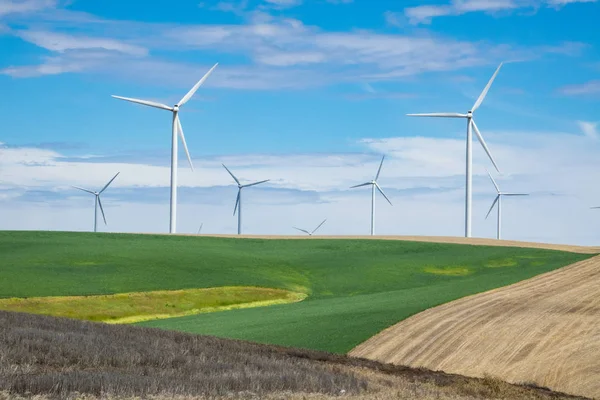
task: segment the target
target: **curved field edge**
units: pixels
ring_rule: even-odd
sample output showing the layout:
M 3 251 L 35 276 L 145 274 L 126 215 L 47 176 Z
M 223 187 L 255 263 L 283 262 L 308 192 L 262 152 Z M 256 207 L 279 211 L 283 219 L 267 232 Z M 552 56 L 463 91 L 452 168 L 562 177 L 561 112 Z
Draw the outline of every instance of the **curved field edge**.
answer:
M 353 349 L 349 355 L 413 367 L 421 367 L 476 377 L 488 375 L 511 382 L 525 381 L 563 392 L 596 398 L 600 397 L 600 313 L 600 255 L 505 287 L 468 297 L 427 310 L 386 329 Z
M 541 270 L 518 271 L 510 267 L 499 268 L 495 265 L 487 265 L 483 267 L 493 270 L 506 270 L 502 273 L 495 274 L 491 277 L 479 276 L 453 276 L 453 280 L 429 285 L 377 293 L 351 295 L 342 297 L 309 299 L 304 302 L 258 310 L 239 310 L 223 313 L 176 318 L 162 321 L 151 321 L 139 325 L 197 333 L 295 347 L 307 348 L 344 354 L 362 342 L 391 326 L 422 311 L 465 297 L 512 284 L 564 266 L 569 262 L 559 262 L 552 265 L 543 265 Z M 575 259 L 586 259 L 592 256 L 584 255 Z
M 76 400 L 125 399 L 184 400 L 250 398 L 277 399 L 354 399 L 377 400 L 408 398 L 418 400 L 514 399 L 519 398 L 542 400 L 574 399 L 574 397 L 530 386 L 513 385 L 493 379 L 478 379 L 420 369 L 413 369 L 328 353 L 253 343 L 122 325 L 117 326 L 29 314 L 0 311 L 0 354 L 5 362 L 0 364 L 0 400 L 49 399 L 62 398 Z
M 279 289 L 252 287 L 221 287 L 213 288 L 122 293 L 111 295 L 73 296 L 60 296 L 0 299 L 0 310 L 57 316 L 116 324 L 131 323 L 191 315 L 202 313 L 289 303 L 303 300 L 307 294 L 291 292 Z
M 105 234 L 62 232 L 0 232 L 0 297 L 16 297 L 82 295 L 227 286 L 258 286 L 308 293 L 308 298 L 302 302 L 256 309 L 236 310 L 145 322 L 154 326 L 249 340 L 344 353 L 374 334 L 397 322 L 423 310 L 462 297 L 519 281 L 589 257 L 589 255 L 539 249 L 394 240 L 328 239 L 301 240 L 253 239 L 164 235 Z M 439 274 L 440 269 L 460 272 Z

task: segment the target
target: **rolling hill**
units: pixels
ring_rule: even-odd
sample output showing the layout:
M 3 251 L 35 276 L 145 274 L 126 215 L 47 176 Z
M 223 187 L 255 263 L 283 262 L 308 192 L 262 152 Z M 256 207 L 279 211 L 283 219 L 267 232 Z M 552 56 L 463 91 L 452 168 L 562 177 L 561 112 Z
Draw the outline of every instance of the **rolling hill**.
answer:
M 555 250 L 496 246 L 497 242 L 490 241 L 491 246 L 464 244 L 352 238 L 329 239 L 325 238 L 298 239 L 201 237 L 190 236 L 74 233 L 67 232 L 0 232 L 0 297 L 90 296 L 170 290 L 248 286 L 278 289 L 309 295 L 306 299 L 296 303 L 210 313 L 143 322 L 142 325 L 290 346 L 344 353 L 391 325 L 427 309 L 466 296 L 515 283 L 587 258 L 592 255 Z M 155 314 L 162 314 L 167 304 L 159 305 Z M 45 313 L 43 306 L 36 312 Z M 578 249 L 590 253 L 590 249 Z
M 556 390 L 600 399 L 600 255 L 590 259 L 508 286 L 454 301 L 417 314 L 387 329 L 356 347 L 348 354 L 384 362 L 431 369 L 471 376 L 489 375 L 511 382 L 530 382 Z

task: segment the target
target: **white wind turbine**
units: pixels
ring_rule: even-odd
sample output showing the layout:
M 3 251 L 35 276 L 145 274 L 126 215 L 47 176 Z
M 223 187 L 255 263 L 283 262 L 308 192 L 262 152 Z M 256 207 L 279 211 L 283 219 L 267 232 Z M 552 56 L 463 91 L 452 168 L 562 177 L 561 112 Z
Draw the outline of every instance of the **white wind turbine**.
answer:
M 72 187 L 89 193 L 95 195 L 95 201 L 94 224 L 94 232 L 97 232 L 97 217 L 98 205 L 100 208 L 105 225 L 107 224 L 104 211 L 102 205 L 100 198 L 100 194 L 104 192 L 113 181 L 119 174 L 121 172 L 118 172 L 101 190 L 97 192 L 93 191 L 80 187 L 76 186 L 72 186 Z
M 311 236 L 325 223 L 327 219 L 324 219 L 314 230 L 309 232 L 310 231 L 305 230 L 300 228 L 294 227 L 293 228 L 305 233 Z
M 385 155 L 382 158 L 379 168 L 376 175 L 374 179 L 368 182 L 353 186 L 350 188 L 354 188 L 371 185 L 372 196 L 371 215 L 371 235 L 374 235 L 374 221 L 375 199 L 375 188 L 377 188 L 391 206 L 392 204 L 391 202 L 382 190 L 380 186 L 378 185 L 377 180 L 380 174 Z
M 465 207 L 465 237 L 471 237 L 472 201 L 472 129 L 477 136 L 480 143 L 497 171 L 500 172 L 498 167 L 489 150 L 473 118 L 473 114 L 479 107 L 483 101 L 503 64 L 501 62 L 486 86 L 473 106 L 466 114 L 456 113 L 432 113 L 408 114 L 408 116 L 425 117 L 460 118 L 465 118 L 467 122 L 466 153 L 466 184 Z
M 497 195 L 492 204 L 486 216 L 486 220 L 496 203 L 498 204 L 497 213 L 497 239 L 500 240 L 501 238 L 501 200 L 502 196 L 525 196 L 529 194 L 521 193 L 505 193 L 500 191 L 499 187 L 489 172 L 487 172 L 489 177 L 493 184 L 497 192 Z
M 241 211 L 242 205 L 242 189 L 246 187 L 254 186 L 259 184 L 264 183 L 269 181 L 269 179 L 248 184 L 242 185 L 236 176 L 223 164 L 222 165 L 232 177 L 238 185 L 238 192 L 236 202 L 234 209 L 233 215 L 235 215 L 237 210 L 238 216 L 238 234 L 241 234 L 242 210 Z
M 179 116 L 178 117 L 179 110 L 195 93 L 217 66 L 217 62 L 192 88 L 178 103 L 171 107 L 167 105 L 150 101 L 111 95 L 115 98 L 153 107 L 173 112 L 172 115 L 171 168 L 170 193 L 170 216 L 169 233 L 176 233 L 176 219 L 177 215 L 176 211 L 177 201 L 177 176 L 178 154 L 178 144 L 177 135 L 179 134 L 191 168 L 193 170 L 191 158 L 188 150 Z

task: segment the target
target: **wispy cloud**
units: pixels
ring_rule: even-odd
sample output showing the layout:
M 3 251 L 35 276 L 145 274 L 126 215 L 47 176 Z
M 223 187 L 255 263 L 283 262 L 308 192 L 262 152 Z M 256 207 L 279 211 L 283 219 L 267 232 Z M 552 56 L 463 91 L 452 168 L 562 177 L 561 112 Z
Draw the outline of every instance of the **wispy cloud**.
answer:
M 600 80 L 593 80 L 582 84 L 568 85 L 561 88 L 559 90 L 560 93 L 567 95 L 577 96 L 578 95 L 595 95 L 600 94 Z
M 577 121 L 578 124 L 582 132 L 588 137 L 592 139 L 597 140 L 600 138 L 600 133 L 598 129 L 598 123 L 591 122 L 585 121 Z
M 2 0 L 0 3 L 0 17 L 10 14 L 28 13 L 50 8 L 57 7 L 58 1 L 56 0 Z
M 301 4 L 302 4 L 302 0 L 264 0 L 267 6 L 268 5 L 277 8 L 281 9 L 286 8 L 295 7 Z
M 24 18 L 17 19 L 20 28 L 11 33 L 52 53 L 42 56 L 39 64 L 5 66 L 0 72 L 15 77 L 26 77 L 73 72 L 115 75 L 138 80 L 166 80 L 165 84 L 187 84 L 206 66 L 180 62 L 177 55 L 192 51 L 200 53 L 199 59 L 207 60 L 205 65 L 210 65 L 219 58 L 219 54 L 242 56 L 247 60 L 221 66 L 206 84 L 221 87 L 255 89 L 309 87 L 361 80 L 396 80 L 426 72 L 452 71 L 482 65 L 495 64 L 501 59 L 526 59 L 552 53 L 560 53 L 568 56 L 576 54 L 577 42 L 532 48 L 482 42 L 470 42 L 422 32 L 414 34 L 384 34 L 367 30 L 358 30 L 347 32 L 326 31 L 317 26 L 305 24 L 297 19 L 274 16 L 262 11 L 244 12 L 244 23 L 234 24 L 178 25 L 106 20 L 90 15 L 59 9 L 31 21 Z M 244 2 L 229 3 L 219 2 L 215 7 L 233 11 L 246 7 Z
M 405 8 L 404 13 L 410 24 L 430 24 L 433 18 L 445 16 L 456 16 L 474 12 L 481 12 L 491 14 L 505 13 L 507 14 L 516 10 L 529 9 L 535 10 L 542 6 L 551 7 L 557 9 L 565 5 L 575 3 L 588 3 L 595 2 L 598 0 L 453 0 L 450 4 L 431 5 L 427 5 Z M 393 20 L 391 15 L 387 16 L 388 20 Z
M 144 56 L 148 54 L 148 50 L 143 47 L 125 43 L 125 42 L 113 39 L 70 35 L 47 31 L 21 30 L 14 33 L 17 36 L 26 41 L 48 50 L 61 53 L 71 50 L 98 50 L 115 51 L 121 53 L 137 56 Z

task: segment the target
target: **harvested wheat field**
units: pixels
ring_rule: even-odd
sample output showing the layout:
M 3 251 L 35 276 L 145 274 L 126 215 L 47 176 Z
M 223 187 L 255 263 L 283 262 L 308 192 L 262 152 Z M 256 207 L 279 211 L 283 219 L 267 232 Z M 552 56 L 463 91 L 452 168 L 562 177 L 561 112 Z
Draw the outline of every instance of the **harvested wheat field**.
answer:
M 508 286 L 454 301 L 417 314 L 385 330 L 353 349 L 349 355 L 385 362 L 477 377 L 487 375 L 511 382 L 526 382 L 568 393 L 591 397 L 600 397 L 600 255 L 563 268 Z

